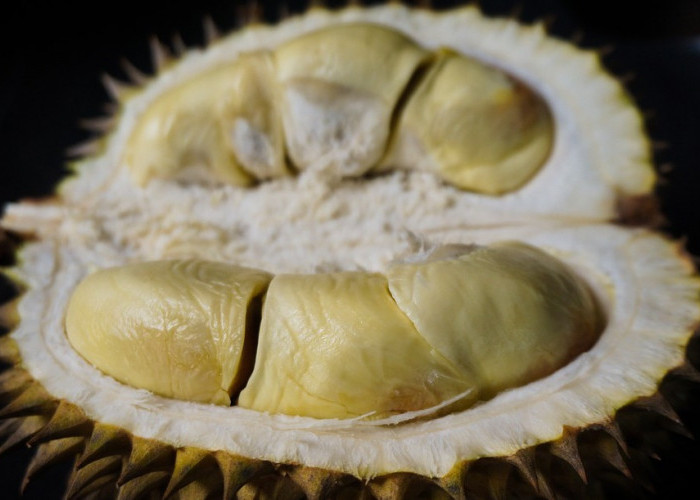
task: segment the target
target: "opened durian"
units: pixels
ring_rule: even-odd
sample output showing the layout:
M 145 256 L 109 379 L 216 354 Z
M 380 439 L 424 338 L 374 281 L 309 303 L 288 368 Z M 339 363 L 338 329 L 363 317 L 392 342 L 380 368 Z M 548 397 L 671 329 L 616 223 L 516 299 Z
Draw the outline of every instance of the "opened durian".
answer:
M 68 485 L 67 497 L 296 498 L 445 498 L 591 495 L 585 484 L 605 460 L 626 472 L 639 457 L 629 450 L 615 418 L 630 404 L 662 405 L 657 390 L 667 372 L 683 367 L 686 346 L 700 318 L 700 282 L 680 246 L 645 227 L 618 224 L 643 219 L 656 179 L 640 115 L 619 84 L 602 70 L 596 54 L 547 36 L 541 26 L 485 17 L 474 7 L 438 13 L 395 6 L 315 10 L 272 26 L 253 25 L 171 62 L 139 86 L 119 89 L 117 121 L 97 153 L 81 160 L 54 200 L 8 205 L 1 223 L 5 230 L 28 236 L 9 275 L 23 289 L 19 299 L 5 306 L 1 317 L 13 327 L 0 346 L 1 357 L 13 365 L 0 376 L 5 447 L 27 441 L 37 449 L 26 478 L 59 459 L 77 457 Z

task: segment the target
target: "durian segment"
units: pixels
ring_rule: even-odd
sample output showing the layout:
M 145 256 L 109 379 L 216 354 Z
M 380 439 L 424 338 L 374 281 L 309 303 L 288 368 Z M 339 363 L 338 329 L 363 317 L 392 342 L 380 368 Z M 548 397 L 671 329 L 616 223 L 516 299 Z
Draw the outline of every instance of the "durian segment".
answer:
M 460 188 L 494 195 L 516 190 L 529 180 L 545 162 L 551 151 L 554 139 L 554 124 L 546 103 L 531 90 L 502 71 L 474 59 L 465 57 L 451 51 L 443 50 L 411 93 L 398 121 L 395 140 L 382 163 L 387 166 L 428 170 Z
M 176 178 L 202 180 L 216 179 L 235 185 L 248 185 L 255 179 L 269 179 L 287 174 L 284 156 L 283 133 L 279 116 L 272 55 L 265 51 L 241 55 L 235 62 L 222 65 L 200 74 L 160 95 L 144 112 L 137 121 L 126 144 L 123 158 L 136 182 L 143 186 L 154 178 Z
M 418 67 L 430 55 L 412 40 L 395 30 L 369 23 L 354 23 L 335 26 L 306 34 L 285 43 L 275 50 L 279 81 L 283 88 L 282 116 L 289 154 L 294 164 L 300 169 L 329 170 L 344 177 L 361 175 L 377 164 L 384 152 L 389 138 L 392 114 L 401 94 Z
M 102 371 L 133 387 L 147 389 L 164 396 L 229 406 L 234 392 L 240 389 L 242 357 L 248 332 L 251 302 L 266 290 L 270 276 L 264 272 L 207 261 L 160 261 L 134 264 L 98 271 L 86 277 L 75 289 L 66 308 L 65 328 L 68 339 L 77 352 Z
M 506 242 L 487 247 L 469 246 L 444 246 L 436 248 L 425 257 L 425 261 L 394 264 L 387 272 L 389 289 L 398 306 L 411 320 L 418 331 L 432 347 L 473 380 L 482 399 L 487 399 L 507 388 L 520 386 L 554 372 L 593 345 L 604 326 L 603 317 L 588 286 L 559 260 L 532 246 L 516 242 Z
M 263 412 L 326 418 L 346 418 L 367 415 L 378 417 L 431 407 L 475 387 L 468 374 L 461 373 L 421 337 L 409 320 L 397 307 L 388 290 L 386 278 L 380 274 L 356 272 L 307 275 L 278 275 L 271 282 L 264 304 L 255 369 L 239 398 L 239 406 Z

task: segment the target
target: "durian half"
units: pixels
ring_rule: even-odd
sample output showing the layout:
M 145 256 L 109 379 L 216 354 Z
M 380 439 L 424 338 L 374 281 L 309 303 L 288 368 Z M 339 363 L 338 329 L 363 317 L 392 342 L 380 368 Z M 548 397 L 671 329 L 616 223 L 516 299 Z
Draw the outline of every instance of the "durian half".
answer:
M 120 103 L 115 129 L 102 139 L 100 152 L 77 163 L 75 175 L 61 185 L 58 197 L 48 202 L 8 205 L 2 222 L 4 229 L 29 236 L 8 275 L 23 288 L 20 299 L 4 307 L 3 318 L 13 326 L 0 351 L 13 366 L 2 374 L 4 448 L 25 441 L 38 448 L 27 477 L 61 458 L 77 457 L 68 485 L 68 496 L 137 498 L 146 495 L 240 498 L 366 498 L 585 495 L 585 483 L 606 461 L 625 472 L 639 457 L 628 449 L 616 419 L 624 406 L 638 404 L 666 411 L 657 388 L 668 371 L 683 368 L 685 348 L 700 318 L 699 280 L 680 246 L 646 228 L 615 225 L 614 221 L 637 219 L 656 182 L 641 118 L 618 83 L 604 72 L 596 55 L 547 36 L 542 26 L 485 17 L 473 7 L 438 13 L 388 6 L 330 11 L 315 9 L 274 26 L 251 26 L 171 62 L 138 87 L 114 88 Z M 258 268 L 276 274 L 381 273 L 396 259 L 419 260 L 441 245 L 492 245 L 514 240 L 539 248 L 579 277 L 595 298 L 603 326 L 595 343 L 556 371 L 516 385 L 466 409 L 449 407 L 390 418 L 317 418 L 172 399 L 115 380 L 79 355 L 66 337 L 66 313 L 73 291 L 88 274 L 100 269 L 154 260 L 194 258 Z M 526 108 L 536 110 L 534 141 L 530 172 L 514 184 L 495 189 L 461 185 L 463 177 L 428 164 L 429 139 L 416 149 L 415 143 L 435 129 L 411 125 L 461 81 L 438 82 L 457 57 L 455 74 L 482 81 L 487 89 L 506 80 L 526 89 Z M 222 115 L 208 113 L 208 104 L 233 91 Z M 355 48 L 367 38 L 389 51 L 384 55 Z M 468 131 L 500 131 L 503 124 L 490 125 L 488 116 Z M 220 154 L 222 141 L 239 145 L 236 154 Z M 415 156 L 420 159 L 406 170 L 394 169 Z M 178 171 L 184 158 L 194 166 Z

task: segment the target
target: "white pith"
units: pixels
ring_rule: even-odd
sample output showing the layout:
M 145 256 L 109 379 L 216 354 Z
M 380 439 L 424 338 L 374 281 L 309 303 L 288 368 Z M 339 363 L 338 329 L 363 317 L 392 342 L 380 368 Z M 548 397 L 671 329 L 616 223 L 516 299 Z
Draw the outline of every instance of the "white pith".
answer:
M 524 27 L 510 21 L 485 18 L 471 7 L 442 16 L 394 6 L 332 13 L 317 10 L 276 27 L 252 27 L 201 52 L 192 52 L 126 103 L 117 130 L 109 137 L 105 154 L 80 163 L 80 176 L 63 185 L 61 201 L 41 206 L 18 204 L 8 208 L 3 223 L 7 228 L 37 233 L 42 241 L 25 247 L 16 275 L 29 286 L 20 304 L 21 323 L 14 333 L 26 368 L 55 396 L 79 405 L 94 420 L 126 428 L 135 435 L 176 445 L 226 451 L 247 457 L 332 469 L 367 478 L 389 472 L 408 471 L 432 477 L 444 476 L 459 460 L 511 454 L 525 447 L 561 437 L 564 427 L 581 427 L 605 420 L 629 400 L 654 393 L 663 374 L 682 361 L 686 342 L 700 315 L 696 302 L 700 285 L 674 245 L 649 232 L 595 224 L 614 218 L 618 197 L 649 193 L 654 180 L 639 112 L 627 103 L 621 86 L 600 71 L 598 56 L 546 37 L 542 26 Z M 224 408 L 171 400 L 122 385 L 98 372 L 71 349 L 62 330 L 65 305 L 75 284 L 91 269 L 165 257 L 197 256 L 282 272 L 357 269 L 380 270 L 392 259 L 436 243 L 484 243 L 514 238 L 542 247 L 573 265 L 605 299 L 609 325 L 595 347 L 555 374 L 524 387 L 504 393 L 471 410 L 428 421 L 391 426 L 262 414 L 236 407 Z M 345 181 L 331 188 L 315 177 L 275 180 L 248 190 L 225 186 L 207 187 L 155 182 L 143 189 L 133 186 L 119 158 L 130 131 L 139 115 L 158 94 L 187 77 L 246 51 L 269 47 L 332 22 L 360 21 L 381 22 L 407 33 L 429 49 L 446 45 L 501 67 L 527 83 L 549 103 L 556 123 L 555 147 L 546 165 L 522 190 L 496 198 L 464 192 L 442 184 L 428 174 L 395 173 L 369 181 Z

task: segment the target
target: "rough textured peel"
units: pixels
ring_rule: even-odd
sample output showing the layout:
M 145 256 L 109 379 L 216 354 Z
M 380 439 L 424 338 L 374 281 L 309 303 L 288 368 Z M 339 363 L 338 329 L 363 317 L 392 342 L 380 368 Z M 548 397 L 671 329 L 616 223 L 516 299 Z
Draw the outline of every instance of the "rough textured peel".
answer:
M 114 88 L 120 107 L 117 123 L 95 155 L 78 163 L 75 176 L 63 183 L 58 196 L 42 204 L 20 203 L 7 207 L 2 227 L 34 237 L 23 247 L 10 274 L 24 288 L 20 300 L 4 307 L 0 317 L 13 331 L 0 339 L 0 359 L 12 366 L 0 375 L 2 451 L 25 442 L 37 449 L 24 482 L 56 461 L 75 456 L 66 496 L 89 498 L 173 495 L 182 498 L 375 498 L 562 497 L 600 496 L 600 478 L 627 478 L 644 469 L 653 449 L 646 439 L 660 422 L 678 431 L 674 412 L 657 390 L 669 370 L 696 379 L 691 365 L 683 364 L 686 346 L 700 319 L 700 284 L 692 264 L 679 245 L 647 229 L 615 226 L 609 222 L 631 216 L 617 210 L 651 194 L 655 179 L 641 117 L 618 83 L 601 70 L 598 55 L 548 37 L 541 25 L 523 26 L 512 20 L 486 18 L 472 7 L 439 14 L 389 6 L 333 12 L 317 9 L 274 26 L 254 25 L 161 67 L 161 72 L 123 93 Z M 64 334 L 64 317 L 70 295 L 80 281 L 95 269 L 172 257 L 204 258 L 280 272 L 383 271 L 391 260 L 445 243 L 485 244 L 517 239 L 551 253 L 575 270 L 595 293 L 608 322 L 600 338 L 589 350 L 558 371 L 522 387 L 502 392 L 476 408 L 424 420 L 394 423 L 272 415 L 248 409 L 178 401 L 127 386 L 99 372 L 75 351 Z M 428 172 L 394 172 L 356 181 L 327 182 L 312 175 L 277 179 L 249 188 L 155 181 L 141 188 L 132 182 L 122 155 L 138 120 L 159 98 L 195 76 L 233 62 L 244 52 L 271 50 L 320 28 L 344 22 L 377 22 L 408 34 L 430 50 L 446 47 L 502 68 L 545 99 L 555 128 L 555 141 L 545 165 L 519 190 L 495 197 L 466 193 L 439 182 Z

